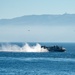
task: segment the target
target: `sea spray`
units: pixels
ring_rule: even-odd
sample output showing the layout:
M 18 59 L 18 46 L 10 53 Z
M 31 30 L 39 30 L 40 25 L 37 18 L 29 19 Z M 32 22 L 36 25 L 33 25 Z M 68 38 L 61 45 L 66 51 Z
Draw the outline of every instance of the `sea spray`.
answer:
M 48 50 L 43 48 L 41 48 L 41 45 L 37 43 L 36 45 L 32 46 L 30 46 L 30 45 L 26 43 L 26 44 L 21 47 L 15 44 L 11 45 L 13 44 L 4 44 L 0 46 L 0 51 L 5 52 L 48 52 Z

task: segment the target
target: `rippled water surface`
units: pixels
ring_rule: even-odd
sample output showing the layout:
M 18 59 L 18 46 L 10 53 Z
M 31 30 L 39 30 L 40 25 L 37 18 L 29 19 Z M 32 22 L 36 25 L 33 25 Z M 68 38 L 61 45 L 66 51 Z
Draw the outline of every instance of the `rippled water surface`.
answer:
M 73 43 L 57 43 L 58 46 L 59 45 L 62 46 L 66 48 L 66 52 L 52 52 L 38 53 L 34 53 L 18 52 L 0 52 L 0 75 L 74 75 L 75 73 L 75 44 Z M 56 44 L 56 43 L 48 44 L 50 43 L 40 43 L 43 45 L 48 45 L 46 46 L 52 45 L 56 45 Z

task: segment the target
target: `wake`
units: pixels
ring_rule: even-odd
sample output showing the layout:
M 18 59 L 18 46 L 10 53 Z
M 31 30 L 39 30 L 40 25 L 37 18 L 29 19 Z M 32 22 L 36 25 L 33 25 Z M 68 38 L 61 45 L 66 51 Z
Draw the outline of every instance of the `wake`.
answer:
M 25 45 L 21 47 L 15 44 L 14 45 L 10 44 L 2 45 L 0 47 L 0 52 L 48 52 L 48 50 L 43 48 L 42 49 L 40 44 L 36 44 L 35 46 L 30 46 L 30 45 L 26 43 Z

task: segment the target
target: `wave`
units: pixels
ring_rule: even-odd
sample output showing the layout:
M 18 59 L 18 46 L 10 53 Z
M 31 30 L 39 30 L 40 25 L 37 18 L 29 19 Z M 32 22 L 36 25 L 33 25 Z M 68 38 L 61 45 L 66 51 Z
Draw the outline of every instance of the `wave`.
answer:
M 44 48 L 41 48 L 41 45 L 37 43 L 35 46 L 30 46 L 30 45 L 26 43 L 25 45 L 21 47 L 15 44 L 14 45 L 10 44 L 1 45 L 0 48 L 0 52 L 48 52 L 48 50 Z
M 13 57 L 8 57 L 9 58 L 7 59 L 7 57 L 1 57 L 0 56 L 0 60 L 7 60 L 9 60 L 7 61 L 12 60 L 25 61 L 31 62 L 34 61 L 35 62 L 40 61 L 38 62 L 43 61 L 57 61 L 61 62 L 59 61 L 68 62 L 75 62 L 75 59 L 73 58 L 47 58 L 43 57 L 37 58 L 39 57 L 35 58 L 37 57 L 31 58 L 32 57 L 26 58 L 13 58 L 15 57 L 11 58 Z

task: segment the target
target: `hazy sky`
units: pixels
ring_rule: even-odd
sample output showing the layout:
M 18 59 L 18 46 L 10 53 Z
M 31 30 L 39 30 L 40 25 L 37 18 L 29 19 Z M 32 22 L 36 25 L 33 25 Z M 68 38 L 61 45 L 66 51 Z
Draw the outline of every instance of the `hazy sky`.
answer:
M 58 26 L 47 26 L 49 25 L 45 26 L 47 25 L 43 26 L 44 25 L 38 26 L 39 25 L 35 26 L 37 25 L 33 26 L 29 26 L 23 25 L 25 26 L 19 25 L 20 26 L 14 25 L 3 25 L 5 26 L 0 25 L 0 42 L 40 42 L 38 41 L 43 42 L 75 42 L 75 26 L 73 25 L 67 26 L 69 25 L 65 26 L 66 25 L 60 26 L 62 25 Z M 8 18 L 12 18 L 26 15 L 34 15 L 49 14 L 65 14 L 63 13 L 75 14 L 75 0 L 0 0 L 0 19 Z M 29 30 L 31 31 L 28 31 Z
M 40 14 L 57 14 L 70 13 L 70 14 L 75 13 L 75 0 L 0 0 L 0 19 L 3 18 L 11 18 L 19 16 L 28 15 L 30 15 L 37 14 L 35 15 Z
M 12 25 L 8 26 L 7 25 L 5 26 L 0 26 L 0 42 L 75 42 L 75 26 L 63 26 L 65 25 L 61 26 L 45 26 L 47 25 L 41 26 L 43 25 L 39 26 L 37 25 L 33 26 L 35 25 L 31 26 L 25 26 L 27 25 L 23 26 L 25 25 L 21 26 L 22 25 L 16 26 L 17 25 L 10 26 Z M 28 31 L 29 30 L 31 31 Z

